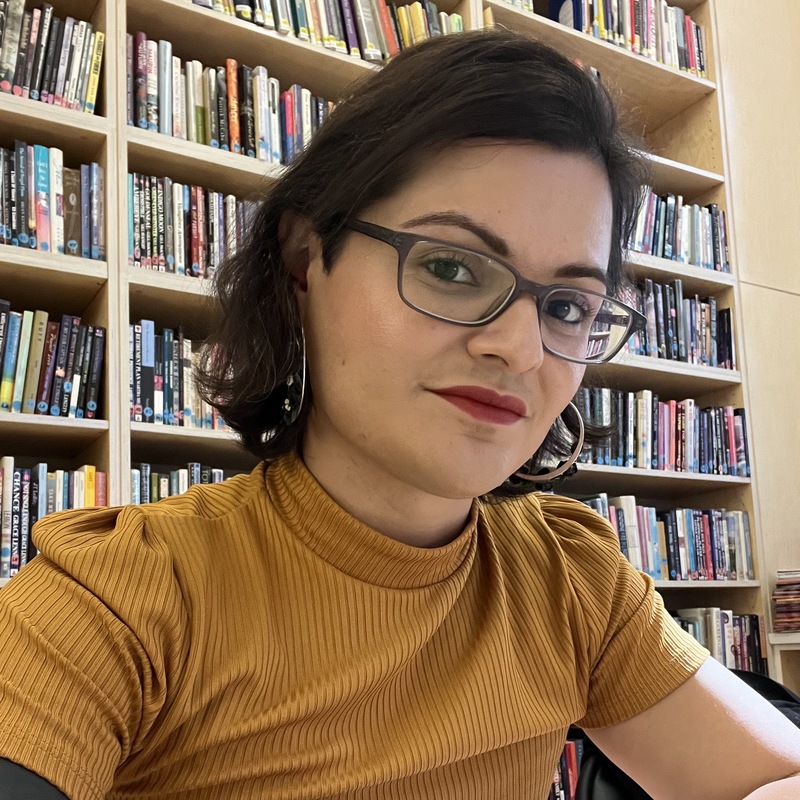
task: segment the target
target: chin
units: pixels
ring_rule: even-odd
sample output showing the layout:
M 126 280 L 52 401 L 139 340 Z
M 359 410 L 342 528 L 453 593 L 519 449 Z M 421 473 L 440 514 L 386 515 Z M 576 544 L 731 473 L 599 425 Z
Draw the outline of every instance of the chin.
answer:
M 444 498 L 456 500 L 470 499 L 487 494 L 502 484 L 518 467 L 504 465 L 494 468 L 477 458 L 458 462 L 450 461 L 439 469 L 430 469 L 435 465 L 430 462 L 417 474 L 425 483 L 424 487 L 428 492 Z

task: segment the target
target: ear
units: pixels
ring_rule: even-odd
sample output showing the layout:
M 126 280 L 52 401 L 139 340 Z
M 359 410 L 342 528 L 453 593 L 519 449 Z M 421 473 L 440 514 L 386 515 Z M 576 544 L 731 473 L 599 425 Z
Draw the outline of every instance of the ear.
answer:
M 310 219 L 294 211 L 287 211 L 282 214 L 278 227 L 278 238 L 284 263 L 292 278 L 295 289 L 301 292 L 307 291 L 307 271 L 315 259 L 321 259 L 321 242 L 319 236 L 314 229 Z

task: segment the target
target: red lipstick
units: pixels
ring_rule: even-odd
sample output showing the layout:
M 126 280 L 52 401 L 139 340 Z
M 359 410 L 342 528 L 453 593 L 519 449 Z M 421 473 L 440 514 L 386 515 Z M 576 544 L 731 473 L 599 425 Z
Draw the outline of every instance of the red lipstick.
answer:
M 475 386 L 454 386 L 430 391 L 480 421 L 504 425 L 511 425 L 527 415 L 527 406 L 520 398 L 510 395 L 504 395 L 487 388 Z

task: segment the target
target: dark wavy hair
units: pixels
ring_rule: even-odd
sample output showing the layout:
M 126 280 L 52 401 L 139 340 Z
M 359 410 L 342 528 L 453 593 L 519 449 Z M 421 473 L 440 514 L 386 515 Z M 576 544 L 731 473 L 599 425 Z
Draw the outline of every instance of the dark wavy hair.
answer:
M 198 374 L 199 390 L 239 435 L 245 448 L 260 458 L 273 459 L 299 446 L 311 403 L 312 387 L 308 386 L 303 412 L 291 426 L 281 425 L 287 378 L 300 369 L 299 316 L 290 276 L 281 256 L 277 227 L 285 211 L 306 216 L 321 239 L 324 269 L 331 270 L 348 231 L 343 224 L 381 199 L 400 191 L 424 160 L 452 143 L 479 138 L 545 143 L 561 152 L 587 155 L 606 170 L 613 200 L 613 234 L 608 266 L 610 292 L 623 282 L 623 256 L 639 205 L 646 169 L 631 136 L 623 130 L 610 94 L 592 74 L 549 47 L 526 36 L 498 28 L 430 39 L 402 52 L 380 70 L 353 85 L 308 146 L 271 187 L 252 218 L 242 247 L 219 267 L 214 279 L 220 314 Z M 565 414 L 530 461 L 532 468 L 569 454 L 576 429 L 573 415 Z M 509 480 L 491 494 L 500 496 L 531 491 L 531 486 Z M 588 427 L 589 440 L 609 432 Z

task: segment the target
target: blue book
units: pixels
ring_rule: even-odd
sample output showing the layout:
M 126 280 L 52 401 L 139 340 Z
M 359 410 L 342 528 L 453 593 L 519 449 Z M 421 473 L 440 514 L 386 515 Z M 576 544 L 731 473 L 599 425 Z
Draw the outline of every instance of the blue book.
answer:
M 90 244 L 91 240 L 90 219 L 90 169 L 88 164 L 82 164 L 80 168 L 81 184 L 81 254 L 83 258 L 90 258 Z
M 11 411 L 14 383 L 19 347 L 22 318 L 22 313 L 11 311 L 8 316 L 4 350 L 4 355 L 0 377 L 0 411 Z
M 36 198 L 37 249 L 45 252 L 50 250 L 50 216 L 51 210 L 49 206 L 50 188 L 49 152 L 48 148 L 41 145 L 34 145 L 34 187 Z
M 154 422 L 155 360 L 155 328 L 153 320 L 141 320 L 142 334 L 141 357 L 141 378 L 142 392 L 141 403 L 144 422 Z

